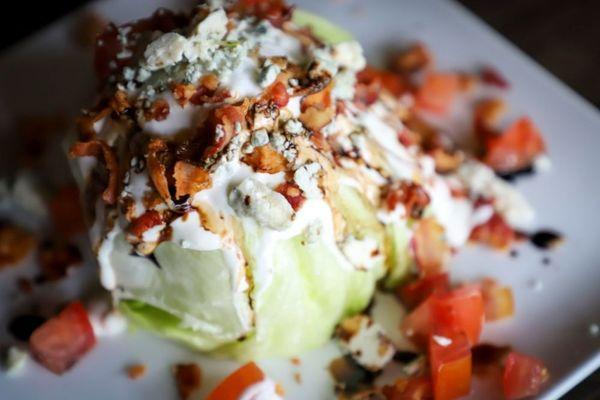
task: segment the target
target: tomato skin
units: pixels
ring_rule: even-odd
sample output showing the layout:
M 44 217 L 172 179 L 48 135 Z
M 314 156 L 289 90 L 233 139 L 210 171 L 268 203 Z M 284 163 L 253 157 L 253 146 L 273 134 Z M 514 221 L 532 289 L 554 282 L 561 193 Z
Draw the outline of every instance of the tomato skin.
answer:
M 542 135 L 529 117 L 522 117 L 515 121 L 506 131 L 499 135 L 489 135 L 485 141 L 485 153 L 483 161 L 497 172 L 502 173 L 508 173 L 520 170 L 529 167 L 537 156 L 544 152 L 546 147 Z
M 239 368 L 223 380 L 210 394 L 207 398 L 207 400 L 238 400 L 245 389 L 254 384 L 263 380 L 265 376 L 263 372 L 254 362 L 250 362 Z
M 455 289 L 449 293 L 435 296 L 432 305 L 432 317 L 435 331 L 447 330 L 465 333 L 468 340 L 471 345 L 478 343 L 483 326 L 485 316 L 483 297 L 480 289 L 475 285 L 469 285 Z
M 447 293 L 434 293 L 403 319 L 402 326 L 404 333 L 418 344 L 422 344 L 430 335 L 445 332 L 464 333 L 471 345 L 475 345 L 479 339 L 484 321 L 484 305 L 481 290 L 475 284 L 455 289 Z
M 460 333 L 447 333 L 442 335 L 439 339 L 434 335 L 429 338 L 429 356 L 430 362 L 434 396 L 435 400 L 452 400 L 469 394 L 472 368 L 472 360 L 469 341 L 465 335 Z M 443 343 L 438 340 L 450 340 L 449 344 Z
M 419 305 L 433 293 L 447 293 L 450 289 L 449 279 L 447 273 L 442 273 L 421 278 L 415 281 L 399 287 L 397 292 L 402 301 L 411 309 Z
M 514 300 L 511 287 L 503 286 L 491 278 L 484 278 L 481 283 L 482 294 L 484 302 L 485 315 L 486 321 L 493 321 L 509 317 L 514 314 Z
M 433 392 L 430 378 L 425 376 L 407 378 L 399 378 L 391 385 L 385 386 L 382 388 L 382 392 L 387 400 L 426 400 L 433 399 Z
M 440 115 L 445 115 L 450 109 L 459 90 L 459 80 L 456 74 L 450 73 L 442 73 L 436 72 L 427 75 L 423 84 L 419 89 L 416 95 L 416 104 L 417 108 L 431 112 Z
M 79 301 L 71 302 L 58 316 L 50 319 L 35 330 L 29 340 L 31 354 L 34 358 L 50 371 L 60 375 L 69 369 L 85 354 L 95 345 L 96 341 L 92 326 L 89 320 L 88 315 L 84 307 Z
M 518 399 L 530 396 L 534 396 L 539 393 L 543 384 L 548 380 L 549 376 L 548 370 L 541 361 L 533 357 L 528 356 L 515 352 L 511 352 L 506 358 L 503 376 L 503 389 L 505 397 L 509 400 Z

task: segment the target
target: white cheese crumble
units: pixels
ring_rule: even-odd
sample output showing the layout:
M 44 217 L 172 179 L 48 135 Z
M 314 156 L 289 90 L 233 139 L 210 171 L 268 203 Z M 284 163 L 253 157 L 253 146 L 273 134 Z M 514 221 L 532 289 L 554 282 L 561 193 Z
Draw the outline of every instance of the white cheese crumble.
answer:
M 273 64 L 271 60 L 267 59 L 264 63 L 262 68 L 258 77 L 258 82 L 261 87 L 265 88 L 274 83 L 277 77 L 281 71 L 281 69 L 277 64 Z
M 5 366 L 6 374 L 10 376 L 15 376 L 19 374 L 23 371 L 27 361 L 29 357 L 28 352 L 21 349 L 16 346 L 12 346 L 8 348 L 6 355 Z
M 367 270 L 371 269 L 381 258 L 380 252 L 378 248 L 378 244 L 376 240 L 372 238 L 357 239 L 353 235 L 349 235 L 341 244 L 342 253 L 345 255 L 349 262 L 357 268 Z
M 144 53 L 145 61 L 145 67 L 151 71 L 158 70 L 173 65 L 181 61 L 183 57 L 184 51 L 187 45 L 187 39 L 178 33 L 170 32 L 162 35 L 148 45 Z
M 253 132 L 252 131 L 251 141 L 251 145 L 257 147 L 265 145 L 269 143 L 269 137 L 268 133 L 266 129 L 259 129 Z
M 304 128 L 302 122 L 296 119 L 289 119 L 285 124 L 284 128 L 286 132 L 292 135 L 298 135 L 304 132 Z
M 229 195 L 228 201 L 230 205 L 239 215 L 249 217 L 255 219 L 258 224 L 265 227 L 276 230 L 282 230 L 290 226 L 294 212 L 292 208 L 284 196 L 279 193 L 272 190 L 267 186 L 251 177 L 243 180 Z
M 377 371 L 382 369 L 392 358 L 395 352 L 395 347 L 387 337 L 382 328 L 369 317 L 365 315 L 357 315 L 345 321 L 340 324 L 340 342 L 343 348 L 349 351 L 354 360 L 363 367 L 371 371 Z
M 317 175 L 321 168 L 321 166 L 316 162 L 312 162 L 303 165 L 296 169 L 294 176 L 294 180 L 298 187 L 303 191 L 306 198 L 318 198 L 322 197 L 322 193 L 318 186 Z

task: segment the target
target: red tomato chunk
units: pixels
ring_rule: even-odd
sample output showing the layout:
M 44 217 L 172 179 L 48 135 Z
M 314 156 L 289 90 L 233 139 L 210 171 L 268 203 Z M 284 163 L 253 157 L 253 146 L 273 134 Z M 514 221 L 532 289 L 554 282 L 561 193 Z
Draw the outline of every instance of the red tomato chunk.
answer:
M 472 363 L 470 347 L 469 342 L 464 334 L 448 333 L 440 336 L 434 335 L 431 336 L 429 342 L 429 354 L 434 395 L 435 400 L 452 400 L 469 394 L 470 390 Z
M 95 345 L 96 339 L 85 308 L 78 300 L 70 304 L 57 316 L 50 319 L 34 331 L 29 341 L 31 354 L 37 361 L 49 370 L 57 374 L 61 374 L 68 370 Z
M 543 384 L 548 380 L 549 374 L 547 369 L 542 362 L 532 357 L 515 352 L 511 352 L 507 357 L 505 364 L 503 376 L 503 389 L 505 397 L 510 400 L 519 399 L 530 396 L 534 396 L 539 393 Z

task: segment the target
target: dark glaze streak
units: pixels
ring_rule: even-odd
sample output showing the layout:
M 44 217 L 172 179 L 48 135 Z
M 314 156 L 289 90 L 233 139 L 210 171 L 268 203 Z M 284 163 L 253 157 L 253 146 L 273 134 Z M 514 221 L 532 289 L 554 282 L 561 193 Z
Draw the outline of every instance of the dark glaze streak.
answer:
M 551 249 L 556 247 L 564 241 L 562 235 L 557 232 L 549 230 L 541 230 L 528 236 L 531 242 L 531 243 L 538 248 L 546 250 L 547 249 Z
M 523 169 L 511 172 L 498 172 L 497 175 L 502 179 L 509 182 L 513 182 L 517 179 L 522 177 L 529 176 L 535 174 L 535 171 L 532 165 L 529 166 L 524 168 Z

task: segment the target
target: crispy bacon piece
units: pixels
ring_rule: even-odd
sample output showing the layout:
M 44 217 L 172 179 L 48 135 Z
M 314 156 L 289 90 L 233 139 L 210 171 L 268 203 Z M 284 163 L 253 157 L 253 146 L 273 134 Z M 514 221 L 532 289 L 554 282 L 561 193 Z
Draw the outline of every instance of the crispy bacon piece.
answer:
M 432 218 L 427 218 L 421 220 L 417 226 L 412 240 L 411 245 L 415 259 L 422 276 L 428 276 L 438 274 L 443 272 L 445 266 L 451 255 L 451 250 L 444 236 L 444 228 L 440 225 Z
M 201 386 L 201 375 L 202 375 L 200 367 L 194 363 L 187 364 L 175 364 L 172 369 L 176 383 L 180 399 L 185 400 L 189 399 Z
M 326 153 L 331 151 L 331 147 L 324 134 L 320 132 L 317 131 L 312 134 L 309 139 L 317 149 L 322 151 Z
M 293 7 L 287 5 L 284 0 L 240 0 L 234 5 L 233 10 L 238 12 L 243 15 L 248 15 L 257 17 L 259 19 L 267 19 L 274 27 L 281 27 L 285 22 L 290 20 L 293 11 Z
M 236 134 L 236 125 L 244 129 L 245 125 L 245 117 L 249 103 L 245 102 L 240 105 L 226 105 L 216 109 L 209 118 L 208 124 L 205 128 L 209 129 L 209 134 L 213 134 L 212 143 L 205 149 L 203 157 L 212 157 L 228 145 L 231 139 Z
M 127 367 L 126 371 L 128 378 L 132 380 L 136 380 L 141 378 L 146 374 L 147 368 L 145 364 L 135 364 Z
M 11 224 L 0 221 L 0 270 L 8 266 L 16 264 L 24 258 L 31 250 L 35 243 L 35 239 L 34 235 L 21 228 Z
M 403 181 L 402 183 L 390 189 L 387 194 L 385 199 L 385 203 L 389 211 L 392 211 L 399 203 L 404 205 L 407 215 L 414 219 L 420 219 L 425 208 L 430 202 L 429 196 L 421 186 L 413 182 Z
M 489 66 L 485 66 L 480 72 L 482 81 L 490 85 L 498 87 L 502 89 L 509 89 L 510 85 L 506 78 L 495 69 Z
M 73 245 L 54 243 L 45 243 L 40 248 L 38 258 L 39 265 L 42 273 L 43 279 L 47 281 L 56 281 L 62 279 L 67 275 L 69 268 L 81 266 L 82 257 L 77 247 Z
M 481 282 L 481 287 L 484 303 L 486 321 L 493 321 L 509 317 L 514 315 L 514 300 L 512 290 L 510 287 L 502 285 L 493 279 L 489 278 L 484 278 Z
M 505 100 L 498 98 L 484 99 L 476 105 L 474 112 L 474 127 L 476 136 L 481 140 L 485 140 L 490 136 L 496 134 L 496 128 L 500 119 L 506 112 L 507 106 Z
M 514 243 L 516 239 L 514 230 L 508 225 L 502 216 L 495 212 L 488 221 L 475 227 L 472 231 L 470 237 L 471 240 L 488 246 L 498 250 L 506 250 Z
M 284 182 L 275 188 L 275 190 L 283 195 L 296 212 L 302 205 L 306 199 L 303 195 L 301 190 L 295 183 L 289 182 Z
M 405 93 L 408 89 L 408 85 L 405 80 L 401 75 L 388 71 L 377 69 L 371 66 L 367 66 L 364 70 L 360 71 L 357 75 L 357 81 L 354 102 L 361 106 L 368 106 L 372 104 L 378 99 L 380 92 L 384 89 L 394 96 L 398 97 Z
M 253 167 L 256 172 L 260 172 L 272 174 L 286 170 L 287 161 L 282 155 L 267 144 L 267 145 L 256 147 L 253 152 L 244 156 L 243 162 Z
M 229 90 L 223 89 L 219 89 L 219 79 L 213 74 L 207 74 L 202 77 L 199 85 L 189 99 L 192 104 L 199 105 L 207 103 L 217 103 L 222 102 L 230 96 Z
M 403 51 L 394 58 L 392 62 L 392 68 L 396 71 L 402 73 L 413 73 L 431 67 L 433 63 L 433 57 L 428 48 L 422 43 L 415 43 L 407 49 Z
M 128 99 L 126 91 L 119 90 L 115 92 L 114 96 L 110 99 L 109 104 L 110 107 L 115 113 L 120 114 L 126 111 L 131 105 Z
M 168 116 L 170 111 L 169 105 L 167 101 L 163 99 L 156 99 L 151 105 L 149 109 L 145 110 L 144 115 L 146 120 L 150 121 L 152 120 L 161 121 L 165 120 Z
M 118 195 L 118 182 L 119 170 L 116 156 L 112 149 L 104 140 L 95 139 L 85 142 L 78 141 L 73 144 L 69 152 L 70 157 L 74 157 L 91 156 L 97 158 L 99 162 L 103 162 L 108 174 L 108 183 L 102 195 L 102 199 L 108 204 L 112 205 L 116 203 Z
M 171 90 L 174 98 L 181 107 L 184 107 L 190 100 L 197 90 L 195 86 L 191 84 L 176 83 L 171 86 Z
M 133 235 L 139 238 L 148 230 L 163 223 L 162 217 L 158 211 L 154 210 L 148 210 L 143 214 L 139 217 L 133 220 L 129 226 L 128 231 Z
M 314 132 L 317 132 L 330 122 L 335 114 L 335 108 L 331 99 L 331 95 L 332 85 L 330 84 L 320 91 L 306 96 L 301 100 L 301 113 L 299 120 L 308 128 Z
M 166 203 L 171 202 L 171 194 L 170 194 L 166 171 L 167 171 L 166 159 L 168 155 L 168 147 L 165 141 L 161 139 L 152 139 L 148 145 L 148 152 L 146 157 L 149 175 L 157 191 Z
M 434 159 L 435 163 L 436 172 L 443 174 L 447 174 L 452 172 L 456 170 L 461 165 L 464 160 L 464 154 L 460 151 L 450 151 L 446 150 L 441 147 L 437 147 L 429 151 L 428 154 Z
M 176 199 L 179 199 L 184 196 L 187 195 L 191 196 L 200 191 L 211 187 L 212 184 L 210 174 L 205 169 L 183 161 L 178 161 L 175 165 L 173 174 L 175 181 L 176 195 Z
M 75 185 L 61 187 L 50 202 L 49 207 L 54 225 L 55 229 L 62 235 L 67 237 L 84 232 L 85 228 L 85 224 L 83 218 L 83 209 L 81 205 L 79 191 Z
M 279 108 L 285 107 L 289 101 L 289 95 L 287 92 L 286 86 L 280 81 L 276 81 L 276 82 L 269 86 L 265 91 L 264 95 L 266 99 L 274 104 Z
M 98 111 L 92 111 L 85 115 L 79 116 L 76 120 L 76 127 L 79 139 L 83 141 L 88 141 L 94 139 L 96 135 L 96 132 L 94 128 L 94 124 L 104 118 L 110 115 L 112 111 L 110 107 L 106 107 Z

